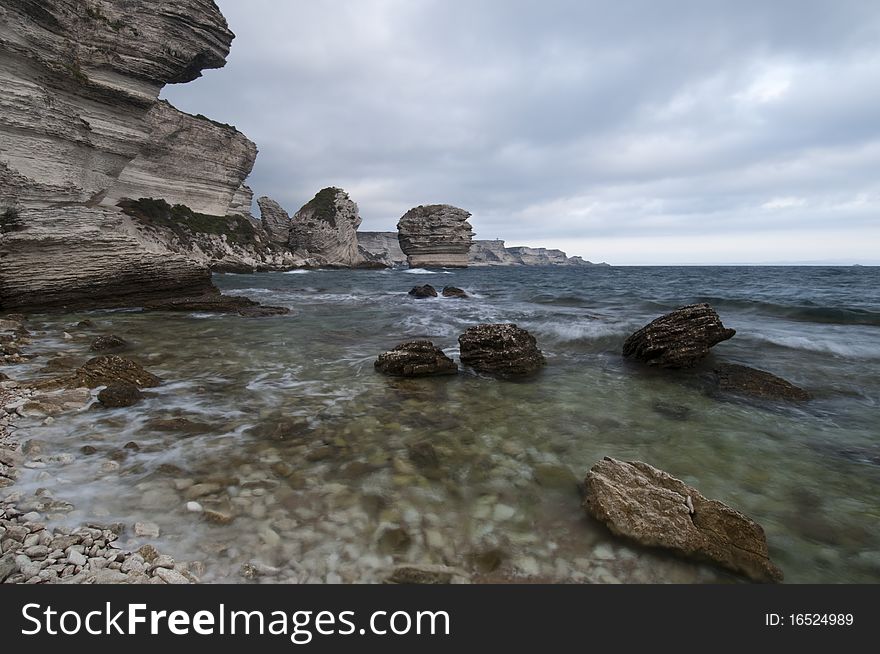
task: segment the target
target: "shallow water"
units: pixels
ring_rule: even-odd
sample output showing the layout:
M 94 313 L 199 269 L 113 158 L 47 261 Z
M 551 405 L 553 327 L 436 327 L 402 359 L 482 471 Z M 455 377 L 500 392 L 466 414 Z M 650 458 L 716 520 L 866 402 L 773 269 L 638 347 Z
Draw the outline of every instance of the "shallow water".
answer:
M 183 560 L 204 560 L 209 581 L 237 580 L 242 563 L 277 567 L 265 581 L 380 581 L 394 562 L 445 563 L 496 579 L 536 578 L 545 581 L 682 582 L 732 580 L 724 572 L 625 544 L 583 515 L 575 481 L 604 456 L 650 462 L 753 517 L 765 527 L 772 555 L 790 582 L 880 582 L 880 412 L 880 271 L 876 268 L 545 268 L 450 271 L 319 271 L 297 274 L 219 275 L 215 280 L 225 291 L 292 308 L 292 315 L 267 319 L 121 312 L 32 317 L 31 326 L 48 334 L 39 347 L 88 359 L 88 344 L 97 334 L 113 332 L 135 344 L 130 353 L 166 382 L 132 410 L 86 410 L 45 425 L 33 420 L 18 435 L 44 442 L 44 454 L 74 454 L 26 475 L 23 487 L 32 493 L 42 486 L 75 505 L 74 512 L 53 516 L 59 523 L 155 521 L 162 528 L 161 549 Z M 738 336 L 714 349 L 713 356 L 766 369 L 812 391 L 817 399 L 803 406 L 720 401 L 665 375 L 644 371 L 621 360 L 619 347 L 629 333 L 668 310 L 697 301 L 710 301 Z M 511 384 L 467 374 L 445 379 L 391 380 L 373 373 L 376 355 L 408 339 L 427 338 L 457 357 L 457 335 L 480 322 L 514 322 L 534 333 L 549 362 L 535 380 Z M 413 301 L 406 291 L 420 283 L 462 286 L 473 298 Z M 409 449 L 425 439 L 435 446 L 440 468 L 424 469 Z M 234 519 L 227 525 L 212 524 L 185 509 L 191 499 Z M 45 355 L 14 373 L 29 376 L 45 363 Z M 93 330 L 72 330 L 71 324 L 87 316 L 97 324 Z M 99 450 L 89 457 L 79 451 L 86 444 Z

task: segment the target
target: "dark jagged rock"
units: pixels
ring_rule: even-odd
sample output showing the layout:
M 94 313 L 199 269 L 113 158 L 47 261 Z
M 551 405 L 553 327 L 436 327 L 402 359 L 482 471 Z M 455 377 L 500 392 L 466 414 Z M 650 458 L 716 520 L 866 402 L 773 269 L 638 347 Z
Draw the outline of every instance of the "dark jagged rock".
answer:
M 536 374 L 546 363 L 534 337 L 528 332 L 512 324 L 488 324 L 469 328 L 459 339 L 462 363 L 479 372 L 503 378 L 521 377 Z
M 43 389 L 64 388 L 94 388 L 122 384 L 126 384 L 141 388 L 151 388 L 159 386 L 162 382 L 159 378 L 146 371 L 142 366 L 132 360 L 114 355 L 92 358 L 86 364 L 69 375 L 37 384 L 37 388 Z
M 454 361 L 444 354 L 442 350 L 429 341 L 416 341 L 400 345 L 390 351 L 380 355 L 374 365 L 376 370 L 386 375 L 401 377 L 416 377 L 458 374 L 458 366 Z
M 623 356 L 634 358 L 649 365 L 664 368 L 689 368 L 694 366 L 707 356 L 711 347 L 734 336 L 737 331 L 724 327 L 717 313 L 707 304 L 698 304 L 684 307 L 655 320 L 628 338 L 623 347 Z
M 124 408 L 132 406 L 136 404 L 143 399 L 143 395 L 137 387 L 131 384 L 121 383 L 113 384 L 102 390 L 98 395 L 98 400 L 105 408 Z
M 443 297 L 448 298 L 466 299 L 469 297 L 465 291 L 456 287 L 448 286 L 443 289 L 442 293 Z
M 468 220 L 472 214 L 464 210 L 448 205 L 430 205 L 416 207 L 405 214 L 399 222 L 398 227 L 400 248 L 407 255 L 410 268 L 427 267 L 467 267 L 473 236 L 472 228 Z
M 416 286 L 408 294 L 418 299 L 437 298 L 438 294 L 434 287 L 430 285 Z
M 98 337 L 92 344 L 90 350 L 97 352 L 110 352 L 123 350 L 129 346 L 128 342 L 118 336 L 110 334 L 110 335 Z
M 712 562 L 758 582 L 778 582 L 783 580 L 783 572 L 770 561 L 764 530 L 752 519 L 718 501 L 705 498 L 694 488 L 664 472 L 642 462 L 627 463 L 607 458 L 592 468 L 586 477 L 584 507 L 590 515 L 602 522 L 616 535 L 632 539 L 643 545 L 666 548 L 687 557 Z
M 809 401 L 812 397 L 809 392 L 794 385 L 787 381 L 768 372 L 737 364 L 723 364 L 704 376 L 710 390 L 715 392 L 737 394 L 760 399 L 799 402 Z
M 223 295 L 219 293 L 211 293 L 200 296 L 180 298 L 149 303 L 144 306 L 144 310 L 156 311 L 227 313 L 233 313 L 248 317 L 264 317 L 290 314 L 290 310 L 282 307 L 263 306 L 256 302 L 244 297 Z

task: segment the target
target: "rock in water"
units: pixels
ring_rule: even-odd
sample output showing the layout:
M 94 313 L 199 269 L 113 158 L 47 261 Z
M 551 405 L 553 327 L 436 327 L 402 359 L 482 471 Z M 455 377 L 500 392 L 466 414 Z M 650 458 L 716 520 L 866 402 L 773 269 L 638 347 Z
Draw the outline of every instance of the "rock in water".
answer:
M 465 291 L 456 287 L 448 286 L 443 289 L 442 295 L 446 298 L 466 299 L 469 297 Z
M 161 385 L 161 380 L 147 371 L 134 361 L 114 355 L 93 358 L 83 366 L 67 376 L 37 384 L 38 388 L 44 389 L 59 388 L 96 388 L 100 386 L 112 386 L 122 384 L 130 385 L 139 388 L 152 388 Z
M 410 268 L 431 267 L 456 267 L 467 268 L 469 260 L 469 253 L 473 238 L 472 228 L 468 220 L 472 214 L 464 210 L 448 205 L 418 206 L 405 214 L 399 222 L 398 228 L 400 247 L 407 256 Z
M 408 294 L 418 299 L 437 298 L 438 294 L 434 287 L 430 285 L 415 286 Z
M 327 266 L 350 267 L 357 265 L 360 260 L 357 238 L 357 229 L 361 222 L 358 207 L 343 190 L 336 188 L 325 188 L 295 214 L 292 221 L 289 238 L 289 246 L 298 257 L 313 261 L 314 266 Z
M 695 489 L 664 472 L 642 462 L 627 463 L 607 458 L 591 469 L 586 478 L 584 506 L 588 513 L 605 524 L 615 534 L 632 539 L 643 545 L 666 548 L 691 558 L 710 561 L 758 582 L 778 582 L 783 580 L 783 572 L 770 561 L 765 534 L 760 525 L 741 513 L 716 500 L 706 499 Z
M 104 407 L 111 408 L 124 408 L 132 406 L 136 404 L 143 399 L 143 395 L 137 387 L 131 384 L 121 383 L 110 385 L 98 394 L 98 400 Z
M 262 227 L 270 238 L 271 242 L 284 247 L 288 245 L 290 239 L 291 219 L 287 212 L 276 202 L 270 198 L 266 197 L 261 197 L 258 201 L 258 205 L 260 210 Z
M 684 307 L 655 320 L 628 338 L 623 347 L 623 356 L 634 358 L 649 365 L 664 368 L 691 368 L 708 355 L 709 348 L 734 336 L 737 331 L 724 327 L 717 313 L 707 304 L 699 304 Z
M 741 365 L 733 364 L 722 364 L 706 376 L 711 389 L 724 393 L 740 394 L 760 399 L 799 402 L 809 401 L 812 397 L 810 393 L 771 373 Z
M 429 341 L 417 341 L 403 344 L 379 356 L 374 365 L 376 370 L 386 375 L 401 377 L 417 377 L 458 374 L 458 365 L 439 348 Z
M 115 335 L 110 335 L 98 337 L 92 344 L 90 350 L 97 352 L 108 352 L 117 351 L 125 349 L 128 345 L 127 341 Z
M 196 297 L 184 297 L 147 303 L 144 308 L 151 311 L 195 312 L 234 313 L 247 317 L 264 317 L 290 314 L 290 310 L 282 307 L 263 306 L 256 302 L 245 297 L 223 295 L 216 291 Z
M 531 375 L 539 371 L 546 363 L 534 337 L 528 332 L 512 324 L 488 324 L 469 328 L 459 339 L 462 363 L 479 372 L 504 378 L 521 377 Z

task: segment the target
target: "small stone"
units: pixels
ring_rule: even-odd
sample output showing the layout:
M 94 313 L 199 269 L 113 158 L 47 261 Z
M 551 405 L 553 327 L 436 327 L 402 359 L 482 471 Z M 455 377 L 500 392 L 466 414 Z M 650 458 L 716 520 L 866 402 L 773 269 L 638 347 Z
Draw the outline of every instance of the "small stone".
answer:
M 444 566 L 407 564 L 396 567 L 385 583 L 395 584 L 424 585 L 442 585 L 451 584 L 456 578 L 463 579 L 467 578 L 465 573 L 459 570 Z
M 409 293 L 409 295 L 417 299 L 435 298 L 438 297 L 438 293 L 432 285 L 415 286 Z
M 189 579 L 188 579 L 180 573 L 172 569 L 162 568 L 158 568 L 155 574 L 167 584 L 182 585 L 191 583 Z
M 159 537 L 160 533 L 160 527 L 154 523 L 149 523 L 137 522 L 134 527 L 135 536 L 146 538 L 150 538 L 154 539 Z
M 78 566 L 85 566 L 87 563 L 87 558 L 81 553 L 75 550 L 71 550 L 67 555 L 67 559 L 70 564 Z
M 515 508 L 504 504 L 497 504 L 493 511 L 493 519 L 497 521 L 505 521 L 514 517 L 517 512 Z
M 203 515 L 204 518 L 207 522 L 218 525 L 227 525 L 233 522 L 236 516 L 230 514 L 214 510 L 204 510 Z
M 159 553 L 154 546 L 147 544 L 137 550 L 137 553 L 142 557 L 144 561 L 148 563 L 152 563 L 159 557 Z
M 459 288 L 452 286 L 448 286 L 443 289 L 442 294 L 444 298 L 465 299 L 469 297 L 465 291 Z
M 170 569 L 174 568 L 175 562 L 173 558 L 167 555 L 160 555 L 151 563 L 150 568 L 154 570 L 161 568 L 165 568 Z
M 186 504 L 186 508 L 188 512 L 195 513 L 202 513 L 204 510 L 201 504 L 195 501 L 191 501 Z
M 143 395 L 137 387 L 131 384 L 119 383 L 108 386 L 98 394 L 98 400 L 104 407 L 111 408 L 125 408 L 133 406 L 143 399 Z
M 102 336 L 98 337 L 92 344 L 90 350 L 97 352 L 114 352 L 123 350 L 128 346 L 128 342 L 118 336 L 110 334 L 112 335 Z

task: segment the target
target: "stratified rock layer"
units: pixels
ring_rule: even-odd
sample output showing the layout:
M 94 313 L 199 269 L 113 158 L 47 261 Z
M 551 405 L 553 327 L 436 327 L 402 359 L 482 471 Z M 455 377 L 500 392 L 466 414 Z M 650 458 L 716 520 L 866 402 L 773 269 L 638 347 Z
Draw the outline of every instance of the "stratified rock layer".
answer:
M 375 369 L 385 375 L 403 377 L 419 377 L 457 374 L 458 366 L 439 348 L 429 341 L 416 341 L 399 345 L 392 350 L 379 356 L 374 365 Z
M 258 204 L 261 215 L 261 223 L 263 228 L 271 242 L 286 247 L 290 239 L 291 221 L 290 217 L 280 204 L 268 197 L 262 197 L 258 200 Z
M 397 232 L 358 232 L 357 236 L 360 256 L 365 263 L 381 265 L 388 268 L 403 267 L 408 264 L 407 258 L 401 249 Z
M 590 469 L 585 481 L 586 491 L 584 507 L 594 517 L 607 525 L 614 534 L 632 539 L 643 545 L 666 548 L 688 557 L 712 562 L 759 582 L 777 582 L 783 579 L 783 572 L 770 561 L 766 538 L 762 527 L 748 517 L 718 501 L 705 498 L 694 488 L 660 470 L 641 462 L 627 463 L 607 458 Z
M 28 226 L 24 230 L 0 235 L 0 309 L 11 310 L 35 307 L 60 309 L 139 306 L 147 302 L 166 297 L 200 295 L 213 290 L 210 271 L 183 256 L 170 254 L 161 247 L 146 245 L 129 219 L 121 213 L 107 209 L 91 209 L 75 207 L 23 210 L 22 215 Z
M 634 358 L 649 365 L 664 368 L 691 368 L 707 356 L 711 347 L 734 336 L 737 331 L 724 327 L 717 313 L 707 304 L 698 304 L 684 307 L 655 320 L 628 338 L 623 347 L 623 356 Z
M 534 337 L 528 332 L 512 324 L 489 324 L 472 327 L 459 337 L 461 362 L 479 372 L 503 378 L 523 377 L 537 373 L 546 363 Z
M 292 220 L 289 238 L 289 247 L 297 257 L 309 261 L 312 266 L 330 266 L 349 267 L 356 266 L 360 261 L 357 237 L 357 229 L 361 222 L 357 206 L 343 190 L 336 188 L 325 188 L 295 214 Z
M 210 285 L 207 266 L 216 257 L 194 242 L 180 243 L 172 229 L 145 231 L 123 216 L 116 206 L 123 198 L 160 198 L 208 216 L 249 216 L 250 190 L 243 184 L 254 163 L 257 147 L 232 127 L 181 112 L 157 99 L 163 85 L 195 80 L 204 69 L 223 67 L 233 36 L 213 0 L 94 2 L 67 0 L 24 1 L 0 0 L 0 175 L 0 214 L 11 208 L 19 210 L 20 228 L 0 233 L 0 307 L 105 307 L 135 305 L 146 299 L 204 292 Z M 209 248 L 228 252 L 221 236 L 210 236 Z M 234 262 L 249 255 L 231 252 Z
M 405 214 L 398 223 L 400 248 L 407 256 L 410 267 L 468 267 L 468 257 L 473 238 L 472 228 L 468 220 L 472 214 L 464 210 L 448 205 L 431 205 L 416 207 Z

